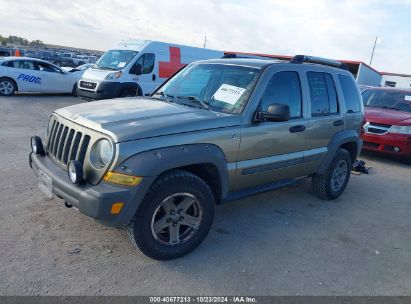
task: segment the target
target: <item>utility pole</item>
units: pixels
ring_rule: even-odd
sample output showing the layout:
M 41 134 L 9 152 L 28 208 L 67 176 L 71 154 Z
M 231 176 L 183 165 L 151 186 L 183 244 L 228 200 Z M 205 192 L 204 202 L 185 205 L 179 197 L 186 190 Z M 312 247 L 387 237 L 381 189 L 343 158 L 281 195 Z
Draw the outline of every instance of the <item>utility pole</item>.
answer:
M 375 50 L 378 37 L 376 36 L 373 47 L 370 60 L 369 65 L 371 66 L 374 55 Z
M 205 34 L 203 47 L 204 49 L 206 46 L 207 38 Z

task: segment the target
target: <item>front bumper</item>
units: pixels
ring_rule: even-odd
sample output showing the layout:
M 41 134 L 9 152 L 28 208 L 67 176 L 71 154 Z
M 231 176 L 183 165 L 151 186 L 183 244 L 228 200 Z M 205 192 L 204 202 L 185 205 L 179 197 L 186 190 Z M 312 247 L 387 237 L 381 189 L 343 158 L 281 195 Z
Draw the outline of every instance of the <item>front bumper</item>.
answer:
M 405 156 L 411 156 L 411 135 L 391 133 L 386 133 L 381 135 L 365 133 L 361 136 L 364 142 L 363 149 L 367 150 L 376 151 L 381 153 L 394 155 Z M 399 148 L 399 152 L 398 149 L 395 148 Z
M 116 82 L 110 82 L 104 81 L 102 82 L 98 82 L 96 88 L 93 90 L 85 89 L 80 86 L 78 86 L 78 96 L 82 97 L 82 98 L 90 100 L 94 100 L 107 99 L 116 98 L 120 96 L 123 88 L 123 84 Z
M 46 156 L 40 156 L 31 152 L 29 156 L 30 166 L 38 177 L 40 170 L 52 179 L 52 193 L 57 196 L 63 199 L 69 204 L 75 207 L 82 213 L 106 225 L 121 228 L 126 226 L 134 216 L 140 203 L 143 199 L 146 192 L 154 179 L 154 177 L 143 178 L 139 185 L 135 187 L 126 187 L 113 185 L 103 182 L 94 185 L 87 183 L 81 185 L 73 184 L 70 180 L 66 172 L 56 165 Z M 116 202 L 124 202 L 124 206 L 119 215 L 114 215 L 110 213 L 112 204 Z

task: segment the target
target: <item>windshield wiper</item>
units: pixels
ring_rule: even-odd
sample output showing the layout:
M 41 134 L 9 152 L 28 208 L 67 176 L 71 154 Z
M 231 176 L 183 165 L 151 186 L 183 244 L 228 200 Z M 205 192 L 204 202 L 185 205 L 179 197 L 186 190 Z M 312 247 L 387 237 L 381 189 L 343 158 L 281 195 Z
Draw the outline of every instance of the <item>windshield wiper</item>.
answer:
M 205 109 L 209 110 L 209 106 L 207 104 L 196 97 L 194 96 L 177 96 L 178 99 L 183 99 L 188 100 L 192 102 L 192 104 L 196 105 L 197 107 L 200 106 L 199 108 Z
M 174 102 L 168 97 L 174 98 L 174 96 L 166 94 L 166 93 L 163 92 L 165 91 L 160 91 L 162 92 L 157 92 L 152 95 L 152 96 L 157 95 L 159 95 L 165 98 L 165 100 L 165 101 L 172 102 Z M 164 99 L 160 98 L 160 100 L 164 100 Z

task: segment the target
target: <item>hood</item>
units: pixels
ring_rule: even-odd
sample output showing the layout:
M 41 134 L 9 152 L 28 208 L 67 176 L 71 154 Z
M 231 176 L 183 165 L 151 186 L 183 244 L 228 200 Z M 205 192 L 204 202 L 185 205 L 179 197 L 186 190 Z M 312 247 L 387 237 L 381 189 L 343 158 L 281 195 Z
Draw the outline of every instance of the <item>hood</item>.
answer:
M 124 98 L 89 102 L 58 109 L 55 113 L 69 120 L 84 126 L 110 135 L 117 142 L 153 137 L 225 127 L 239 125 L 242 116 L 214 112 L 210 111 L 161 101 L 156 99 L 135 97 L 133 98 Z
M 411 113 L 409 112 L 386 109 L 379 108 L 365 107 L 365 117 L 367 121 L 384 124 L 395 125 L 402 125 L 411 124 Z
M 85 70 L 84 75 L 83 73 L 83 77 L 85 80 L 104 81 L 102 80 L 109 81 L 111 80 L 105 80 L 106 76 L 109 74 L 114 73 L 119 71 L 109 70 L 105 70 L 95 69 L 91 67 L 91 68 Z

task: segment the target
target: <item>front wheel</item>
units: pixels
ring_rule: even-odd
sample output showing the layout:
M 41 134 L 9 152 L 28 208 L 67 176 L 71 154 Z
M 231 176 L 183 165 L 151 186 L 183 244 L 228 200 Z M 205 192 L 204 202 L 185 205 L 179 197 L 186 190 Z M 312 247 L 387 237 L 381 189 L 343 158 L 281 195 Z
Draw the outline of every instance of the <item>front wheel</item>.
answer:
M 5 96 L 12 96 L 15 92 L 17 88 L 15 82 L 12 80 L 8 78 L 0 78 L 0 95 Z
M 349 180 L 352 166 L 352 161 L 349 152 L 344 149 L 338 149 L 334 158 L 327 171 L 323 174 L 314 174 L 312 177 L 312 188 L 314 193 L 320 198 L 326 200 L 332 200 L 338 198 L 342 194 L 346 187 Z
M 209 186 L 201 179 L 197 176 L 189 172 L 177 170 L 165 174 L 161 176 L 154 182 L 140 206 L 134 218 L 128 227 L 127 233 L 132 243 L 146 255 L 154 259 L 161 260 L 167 260 L 177 258 L 186 255 L 197 247 L 206 237 L 211 227 L 214 218 L 215 200 L 212 192 Z

